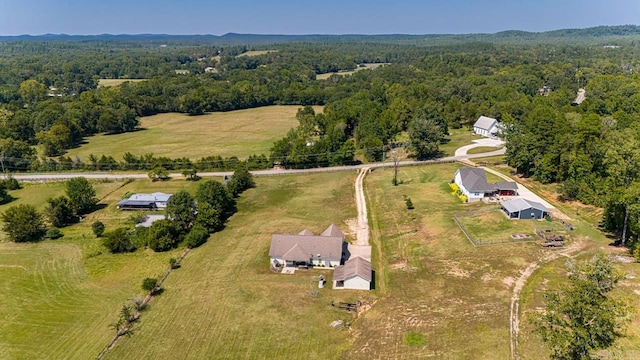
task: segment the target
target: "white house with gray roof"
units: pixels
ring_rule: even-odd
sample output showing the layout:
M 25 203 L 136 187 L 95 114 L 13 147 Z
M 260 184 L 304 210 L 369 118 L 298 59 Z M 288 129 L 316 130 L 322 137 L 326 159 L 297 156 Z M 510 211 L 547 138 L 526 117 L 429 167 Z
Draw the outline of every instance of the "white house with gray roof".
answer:
M 474 124 L 473 129 L 474 133 L 486 137 L 493 137 L 497 136 L 497 135 L 500 130 L 500 124 L 496 119 L 484 116 L 480 116 L 478 120 Z
M 315 235 L 310 230 L 305 229 L 296 235 L 288 234 L 273 234 L 269 253 L 270 259 L 270 266 L 275 268 L 307 266 L 333 268 L 340 265 L 344 257 L 344 251 L 346 248 L 345 235 L 333 224 L 319 235 Z
M 357 256 L 349 259 L 344 265 L 336 267 L 334 270 L 333 279 L 333 289 L 345 289 L 366 290 L 370 290 L 373 279 L 373 274 L 370 262 L 362 257 Z
M 458 186 L 460 190 L 467 198 L 468 202 L 478 201 L 485 197 L 490 195 L 494 191 L 494 187 L 487 182 L 486 175 L 483 169 L 477 168 L 464 167 L 457 170 L 454 177 L 454 183 Z
M 467 197 L 467 201 L 470 202 L 481 200 L 485 197 L 497 195 L 500 196 L 517 196 L 517 184 L 514 182 L 499 182 L 491 184 L 487 181 L 486 175 L 484 169 L 467 167 L 462 167 L 456 171 L 454 178 L 454 182 L 459 188 L 462 193 Z

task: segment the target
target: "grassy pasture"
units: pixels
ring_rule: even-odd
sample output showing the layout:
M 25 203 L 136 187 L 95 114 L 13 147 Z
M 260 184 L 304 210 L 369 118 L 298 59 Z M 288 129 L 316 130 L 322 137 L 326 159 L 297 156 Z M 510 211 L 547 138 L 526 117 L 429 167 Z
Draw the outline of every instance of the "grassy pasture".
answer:
M 0 301 L 0 359 L 15 359 L 51 358 L 84 359 L 95 357 L 114 334 L 108 325 L 114 322 L 120 307 L 129 299 L 138 294 L 141 281 L 144 277 L 160 275 L 167 266 L 169 257 L 174 256 L 176 251 L 159 254 L 141 250 L 131 254 L 113 255 L 105 251 L 90 229 L 91 223 L 97 219 L 102 220 L 109 230 L 122 225 L 128 215 L 115 210 L 115 200 L 119 200 L 125 192 L 157 186 L 160 191 L 160 186 L 145 180 L 125 184 L 121 182 L 94 183 L 97 195 L 110 205 L 91 214 L 81 223 L 62 229 L 65 237 L 52 241 L 48 240 L 33 244 L 16 244 L 6 241 L 0 242 L 0 290 L 3 294 Z M 64 194 L 64 183 L 54 183 L 26 185 L 23 189 L 9 192 L 18 200 L 0 207 L 0 212 L 15 204 L 28 203 L 42 209 L 47 198 Z M 184 181 L 166 182 L 163 191 L 191 185 Z
M 298 122 L 295 115 L 300 106 L 270 106 L 266 107 L 228 112 L 219 112 L 196 116 L 173 113 L 160 114 L 141 118 L 140 122 L 142 130 L 129 133 L 113 135 L 98 135 L 88 138 L 85 145 L 68 151 L 67 155 L 72 157 L 78 156 L 86 162 L 89 155 L 93 154 L 99 157 L 103 154 L 112 156 L 117 160 L 121 160 L 125 152 L 130 152 L 137 156 L 152 152 L 156 156 L 199 158 L 211 155 L 220 155 L 224 157 L 237 156 L 242 159 L 254 154 L 268 154 L 273 143 L 284 136 L 290 128 L 297 126 Z M 319 106 L 315 111 L 322 111 Z
M 358 71 L 365 70 L 372 70 L 382 66 L 385 66 L 385 64 L 379 63 L 366 63 L 365 62 L 364 67 L 356 67 L 356 69 L 349 71 L 329 72 L 331 73 L 317 74 L 316 76 L 316 80 L 325 80 L 329 78 L 333 75 L 337 75 L 342 76 L 352 75 Z
M 458 218 L 461 223 L 473 237 L 484 243 L 493 243 L 507 241 L 512 241 L 510 236 L 514 234 L 527 234 L 531 236 L 531 240 L 541 240 L 534 234 L 534 228 L 547 229 L 562 230 L 562 234 L 567 232 L 559 228 L 558 224 L 545 221 L 525 220 L 514 220 L 508 219 L 498 205 L 485 205 L 491 207 L 491 210 L 465 214 L 459 214 Z
M 147 80 L 145 79 L 99 79 L 98 82 L 98 87 L 108 87 L 121 85 L 122 83 L 129 82 L 139 82 Z
M 264 177 L 257 179 L 257 187 L 243 194 L 238 204 L 239 211 L 230 220 L 226 229 L 213 235 L 207 243 L 191 252 L 183 263 L 183 267 L 175 271 L 165 283 L 165 292 L 151 304 L 151 309 L 143 315 L 140 330 L 130 338 L 125 338 L 108 354 L 107 359 L 135 358 L 192 359 L 210 358 L 221 359 L 305 358 L 312 359 L 339 358 L 339 354 L 348 347 L 349 332 L 336 330 L 329 326 L 333 320 L 352 321 L 351 315 L 330 306 L 331 301 L 353 301 L 371 296 L 367 293 L 351 291 L 334 291 L 328 286 L 321 290 L 319 298 L 311 298 L 309 291 L 318 287 L 312 277 L 322 274 L 331 280 L 331 270 L 298 271 L 293 275 L 274 274 L 269 271 L 268 251 L 272 233 L 296 233 L 306 227 L 317 233 L 333 222 L 347 233 L 349 227 L 344 222 L 356 216 L 353 187 L 356 172 L 342 172 L 298 176 Z M 354 238 L 347 234 L 348 240 Z
M 462 146 L 472 144 L 472 140 L 483 138 L 481 136 L 472 134 L 472 133 L 464 127 L 460 129 L 449 129 L 450 134 L 445 140 L 445 142 L 439 145 L 439 150 L 446 156 L 451 156 L 455 155 L 455 150 Z
M 518 243 L 474 248 L 452 220 L 453 214 L 491 208 L 483 203 L 462 204 L 450 194 L 448 184 L 459 164 L 443 164 L 426 166 L 400 168 L 399 179 L 405 183 L 396 187 L 391 186 L 392 170 L 376 170 L 365 179 L 369 203 L 373 240 L 377 245 L 374 249 L 385 265 L 377 271 L 387 290 L 374 307 L 358 319 L 354 325 L 356 335 L 352 346 L 344 356 L 355 359 L 385 358 L 404 359 L 424 358 L 487 359 L 509 358 L 509 306 L 513 284 L 522 269 L 551 250 L 543 249 L 535 243 Z M 587 254 L 606 244 L 607 240 L 590 226 L 580 221 L 576 221 L 577 229 L 572 238 L 588 243 Z M 540 358 L 541 350 L 525 329 L 522 330 L 523 353 L 527 359 Z M 500 231 L 500 219 L 478 219 L 478 225 L 484 221 L 484 233 Z M 406 210 L 402 195 L 410 196 L 415 210 Z M 556 263 L 540 268 L 539 274 L 555 271 Z M 505 231 L 507 236 L 514 232 L 526 232 L 516 228 Z M 424 342 L 408 342 L 407 338 L 421 338 Z M 525 227 L 533 229 L 531 221 Z
M 248 57 L 255 56 L 264 55 L 270 53 L 279 51 L 277 50 L 254 50 L 252 51 L 248 51 L 243 53 L 236 56 L 237 57 L 250 56 Z

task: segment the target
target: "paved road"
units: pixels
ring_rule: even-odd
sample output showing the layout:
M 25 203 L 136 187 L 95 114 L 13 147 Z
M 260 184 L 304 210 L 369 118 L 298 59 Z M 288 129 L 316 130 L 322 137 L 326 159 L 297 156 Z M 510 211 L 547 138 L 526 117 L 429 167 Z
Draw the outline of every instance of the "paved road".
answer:
M 99 172 L 78 172 L 76 173 L 16 173 L 11 175 L 16 179 L 20 181 L 56 181 L 65 180 L 76 177 L 84 177 L 88 179 L 124 179 L 129 178 L 133 179 L 148 178 L 147 173 L 137 173 Z M 327 172 L 351 170 L 359 170 L 365 168 L 375 168 L 390 167 L 394 166 L 392 162 L 387 162 L 383 163 L 378 163 L 344 166 L 304 169 L 274 169 L 251 171 L 254 176 L 263 176 Z M 503 148 L 492 152 L 470 155 L 445 157 L 433 160 L 419 161 L 404 161 L 399 163 L 399 166 L 407 166 L 443 162 L 451 162 L 460 160 L 496 156 L 505 154 L 507 149 Z M 202 177 L 219 177 L 231 175 L 234 172 L 199 172 L 198 175 Z M 173 173 L 169 175 L 172 178 L 184 178 L 180 173 Z

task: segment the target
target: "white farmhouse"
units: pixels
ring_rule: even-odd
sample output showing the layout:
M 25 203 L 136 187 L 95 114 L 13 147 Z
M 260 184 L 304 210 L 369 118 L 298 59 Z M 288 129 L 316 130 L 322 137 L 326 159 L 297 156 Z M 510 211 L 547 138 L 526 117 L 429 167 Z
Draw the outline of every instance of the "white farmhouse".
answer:
M 478 120 L 475 123 L 473 127 L 474 133 L 486 137 L 495 137 L 500 130 L 500 123 L 496 119 L 484 116 L 480 116 Z

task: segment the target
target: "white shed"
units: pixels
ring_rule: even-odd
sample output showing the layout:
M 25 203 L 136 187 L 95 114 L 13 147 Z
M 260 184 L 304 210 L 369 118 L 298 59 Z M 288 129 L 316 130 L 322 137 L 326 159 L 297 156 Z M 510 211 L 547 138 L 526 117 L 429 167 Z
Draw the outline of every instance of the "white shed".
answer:
M 370 262 L 360 256 L 350 258 L 345 264 L 334 269 L 333 282 L 333 289 L 345 289 L 366 290 L 370 290 L 373 279 L 373 275 Z

